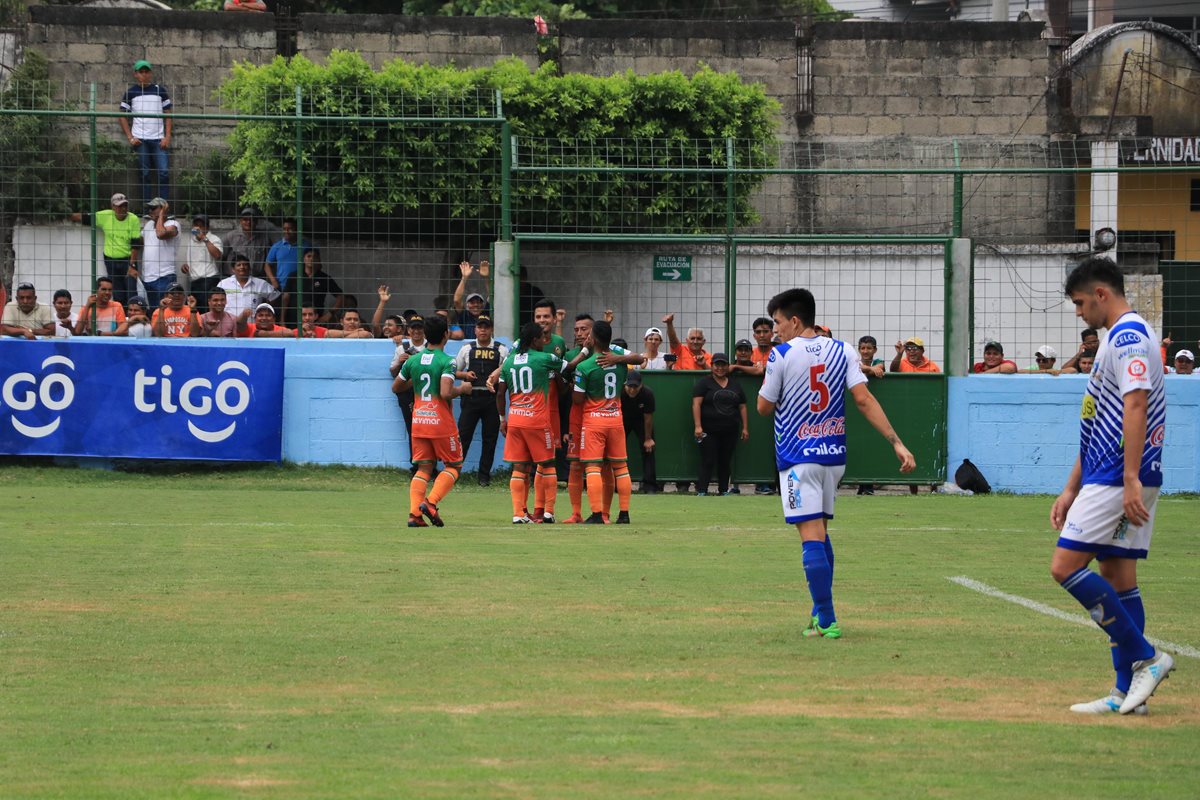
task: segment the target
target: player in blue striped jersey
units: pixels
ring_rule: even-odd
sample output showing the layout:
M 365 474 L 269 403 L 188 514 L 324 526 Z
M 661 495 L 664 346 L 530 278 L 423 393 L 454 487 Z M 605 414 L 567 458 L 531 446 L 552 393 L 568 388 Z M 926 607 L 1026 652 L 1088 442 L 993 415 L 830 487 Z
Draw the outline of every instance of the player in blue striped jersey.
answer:
M 797 527 L 802 541 L 804 570 L 814 605 L 805 636 L 841 637 L 832 601 L 833 553 L 826 522 L 833 517 L 836 488 L 846 465 L 845 395 L 848 390 L 862 415 L 892 444 L 904 473 L 914 470 L 916 460 L 899 439 L 883 411 L 867 387 L 855 350 L 848 343 L 818 334 L 815 329 L 816 301 L 807 289 L 790 289 L 771 298 L 767 310 L 783 343 L 771 349 L 756 406 L 760 416 L 774 415 L 776 455 L 785 520 Z
M 1125 298 L 1123 275 L 1111 260 L 1093 256 L 1076 267 L 1067 278 L 1065 292 L 1075 306 L 1077 315 L 1091 327 L 1108 329 L 1099 347 L 1082 402 L 1080 452 L 1063 491 L 1051 507 L 1050 522 L 1060 533 L 1050 572 L 1110 637 L 1116 683 L 1108 696 L 1070 707 L 1078 713 L 1146 713 L 1145 702 L 1175 666 L 1170 654 L 1158 651 L 1144 638 L 1145 611 L 1137 584 L 1137 562 L 1148 554 L 1157 497 L 1162 483 L 1162 453 L 1165 425 L 1165 399 L 1159 339 L 1147 321 L 1134 312 Z M 1099 575 L 1088 568 L 1092 559 L 1099 559 Z

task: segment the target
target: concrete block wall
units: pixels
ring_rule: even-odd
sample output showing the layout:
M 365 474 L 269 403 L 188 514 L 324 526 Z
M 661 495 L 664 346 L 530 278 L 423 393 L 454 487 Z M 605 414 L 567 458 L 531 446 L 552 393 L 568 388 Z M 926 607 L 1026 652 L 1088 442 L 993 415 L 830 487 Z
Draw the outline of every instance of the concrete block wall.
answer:
M 1079 410 L 1087 378 L 1083 376 L 992 375 L 949 378 L 948 472 L 950 476 L 967 457 L 983 472 L 994 489 L 1020 493 L 1059 493 L 1078 454 Z M 1167 405 L 1166 445 L 1164 451 L 1164 492 L 1200 492 L 1200 377 L 1166 375 Z

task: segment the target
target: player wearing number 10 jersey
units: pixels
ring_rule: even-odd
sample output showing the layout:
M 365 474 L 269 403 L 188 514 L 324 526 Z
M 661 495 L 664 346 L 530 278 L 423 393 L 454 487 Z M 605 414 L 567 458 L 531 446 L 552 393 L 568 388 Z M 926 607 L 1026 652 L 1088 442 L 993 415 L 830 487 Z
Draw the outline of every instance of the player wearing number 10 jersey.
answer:
M 555 465 L 555 442 L 551 420 L 559 411 L 551 402 L 551 385 L 588 355 L 587 351 L 579 353 L 572 362 L 566 363 L 558 355 L 542 350 L 551 342 L 537 322 L 525 324 L 515 349 L 501 366 L 497 389 L 497 407 L 501 416 L 501 431 L 506 438 L 504 458 L 513 465 L 510 487 L 513 505 L 513 524 L 532 523 L 526 509 L 529 476 L 532 466 L 536 465 L 537 497 L 542 497 L 541 518 L 538 522 L 554 522 L 554 510 L 557 488 L 557 475 Z M 505 416 L 505 394 L 511 391 L 511 399 Z
M 811 618 L 804 634 L 833 638 L 841 637 L 832 599 L 833 551 L 827 532 L 827 520 L 832 518 L 837 484 L 846 469 L 845 394 L 848 389 L 862 415 L 892 444 L 903 473 L 915 468 L 915 459 L 896 435 L 884 412 L 868 389 L 854 349 L 845 342 L 818 335 L 815 329 L 815 299 L 807 289 L 790 289 L 771 298 L 767 310 L 783 343 L 771 349 L 757 403 L 758 414 L 774 417 L 776 455 L 785 520 L 797 526 L 803 545 L 803 565 L 813 603 Z
M 412 430 L 412 459 L 417 468 L 410 486 L 410 502 L 409 527 L 426 527 L 422 514 L 438 528 L 444 525 L 438 509 L 441 499 L 451 491 L 459 476 L 463 458 L 462 449 L 451 407 L 452 398 L 471 392 L 470 382 L 454 387 L 455 375 L 454 361 L 443 350 L 448 328 L 445 320 L 435 316 L 425 323 L 426 348 L 412 356 L 405 362 L 393 384 L 393 392 L 399 395 L 412 387 L 415 394 Z M 442 461 L 445 467 L 430 489 L 428 485 L 436 461 Z
M 612 467 L 619 508 L 616 524 L 628 524 L 632 487 L 627 464 L 626 439 L 621 412 L 620 394 L 626 378 L 627 366 L 612 360 L 614 353 L 610 346 L 612 331 L 610 323 L 601 320 L 593 323 L 591 337 L 594 353 L 578 366 L 575 379 L 574 402 L 584 407 L 578 457 L 584 468 L 591 515 L 583 524 L 604 524 L 602 463 L 608 462 Z

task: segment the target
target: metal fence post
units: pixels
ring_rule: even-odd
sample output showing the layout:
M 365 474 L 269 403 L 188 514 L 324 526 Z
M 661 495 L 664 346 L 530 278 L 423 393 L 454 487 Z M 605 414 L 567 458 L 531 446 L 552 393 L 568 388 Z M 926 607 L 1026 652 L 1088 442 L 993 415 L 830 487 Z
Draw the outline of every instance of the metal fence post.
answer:
M 736 221 L 734 176 L 735 172 L 734 149 L 734 141 L 732 137 L 726 139 L 726 235 L 724 243 L 725 251 L 725 303 L 724 348 L 727 353 L 732 353 L 736 335 L 736 251 L 734 240 Z
M 304 268 L 303 263 L 304 240 L 303 207 L 303 135 L 302 130 L 303 108 L 303 88 L 298 85 L 295 89 L 295 116 L 296 120 L 294 137 L 295 157 L 295 191 L 296 195 L 295 208 L 297 235 L 297 247 L 301 251 L 296 266 L 295 284 L 296 316 L 296 333 L 298 337 L 303 335 L 300 319 L 300 305 L 303 301 Z
M 952 236 L 957 239 L 962 237 L 964 194 L 964 187 L 963 174 L 961 170 L 960 144 L 956 138 L 953 142 L 953 149 L 954 161 L 956 170 L 953 177 L 953 207 Z
M 91 291 L 97 288 L 98 268 L 96 254 L 98 240 L 96 222 L 96 214 L 98 210 L 98 167 L 96 107 L 96 82 L 91 82 L 89 89 L 89 157 L 90 231 Z M 97 304 L 92 304 L 90 332 L 95 333 L 97 321 Z

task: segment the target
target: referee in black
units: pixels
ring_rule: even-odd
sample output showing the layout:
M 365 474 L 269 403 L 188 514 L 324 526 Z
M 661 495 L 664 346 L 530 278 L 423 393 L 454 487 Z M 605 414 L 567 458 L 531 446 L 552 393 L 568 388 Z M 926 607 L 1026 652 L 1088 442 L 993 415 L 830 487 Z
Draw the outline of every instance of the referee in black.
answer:
M 501 366 L 508 353 L 508 347 L 493 341 L 493 323 L 489 316 L 481 315 L 475 319 L 475 341 L 465 343 L 455 358 L 456 378 L 472 383 L 472 394 L 461 397 L 458 427 L 464 460 L 469 452 L 477 425 L 482 424 L 482 450 L 479 463 L 478 481 L 480 486 L 488 486 L 499 434 L 500 420 L 494 392 L 487 387 L 486 382 L 489 375 Z

